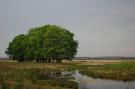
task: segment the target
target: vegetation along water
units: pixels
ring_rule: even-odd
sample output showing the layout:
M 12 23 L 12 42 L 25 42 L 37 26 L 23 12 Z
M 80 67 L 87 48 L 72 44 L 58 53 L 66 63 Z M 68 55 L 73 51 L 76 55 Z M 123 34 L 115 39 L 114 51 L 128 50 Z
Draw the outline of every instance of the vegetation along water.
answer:
M 114 89 L 120 89 L 118 88 L 125 89 L 135 89 L 135 76 L 134 78 L 135 72 L 135 61 L 125 61 L 127 62 L 119 61 L 115 60 L 115 62 L 113 61 L 95 60 L 90 60 L 92 61 L 64 61 L 60 64 L 48 63 L 39 63 L 41 64 L 35 63 L 29 63 L 25 62 L 23 63 L 19 63 L 15 61 L 1 61 L 0 64 L 0 87 L 3 89 L 26 89 L 24 88 L 31 89 L 109 89 L 107 88 Z M 99 64 L 100 62 L 100 66 Z

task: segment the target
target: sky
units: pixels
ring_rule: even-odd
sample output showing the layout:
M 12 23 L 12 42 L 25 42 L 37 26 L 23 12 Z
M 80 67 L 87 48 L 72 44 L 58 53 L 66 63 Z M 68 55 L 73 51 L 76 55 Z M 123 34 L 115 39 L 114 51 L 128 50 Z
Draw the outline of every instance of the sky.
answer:
M 30 28 L 41 26 L 48 24 L 53 24 L 61 26 L 68 29 L 69 30 L 75 34 L 75 38 L 79 43 L 78 52 L 76 56 L 81 57 L 91 57 L 112 56 L 116 56 L 135 57 L 135 0 L 0 0 L 0 57 L 6 57 L 5 53 L 4 53 L 6 49 L 8 46 L 9 42 L 11 42 L 14 37 L 20 34 L 24 34 L 28 32 Z

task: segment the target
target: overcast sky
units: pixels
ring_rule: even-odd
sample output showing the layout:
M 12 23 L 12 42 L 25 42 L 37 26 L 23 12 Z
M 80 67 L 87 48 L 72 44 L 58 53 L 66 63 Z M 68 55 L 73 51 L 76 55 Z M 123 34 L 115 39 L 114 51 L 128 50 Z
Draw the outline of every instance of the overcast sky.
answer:
M 59 25 L 68 29 L 75 34 L 75 39 L 79 41 L 79 46 L 77 56 L 135 56 L 135 0 L 0 0 L 0 57 L 5 57 L 6 55 L 4 53 L 7 47 L 9 42 L 17 35 L 25 33 L 27 33 L 30 28 L 36 27 L 48 24 L 54 24 Z

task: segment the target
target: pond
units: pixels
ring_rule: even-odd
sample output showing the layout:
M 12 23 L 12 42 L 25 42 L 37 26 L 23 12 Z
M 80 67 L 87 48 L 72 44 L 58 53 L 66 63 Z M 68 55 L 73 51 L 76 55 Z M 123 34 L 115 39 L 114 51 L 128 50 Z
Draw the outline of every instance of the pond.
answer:
M 75 82 L 77 82 L 78 89 L 135 89 L 135 81 L 126 81 L 114 80 L 104 79 L 94 78 L 90 76 L 85 76 L 87 75 L 82 74 L 77 70 L 75 71 L 55 71 L 47 72 L 45 71 L 41 73 L 40 79 L 46 80 L 51 79 L 60 79 L 60 81 L 62 80 L 65 82 L 61 82 L 62 84 L 65 83 L 64 85 L 68 85 L 66 84 L 69 83 L 62 79 L 67 79 L 65 78 L 73 80 L 73 78 Z M 72 86 L 74 86 L 73 84 Z
M 135 81 L 125 81 L 127 82 L 114 80 L 102 79 L 92 78 L 92 77 L 84 75 L 80 73 L 78 72 L 80 71 L 75 71 L 73 77 L 74 75 L 75 79 L 78 83 L 78 89 L 135 89 Z

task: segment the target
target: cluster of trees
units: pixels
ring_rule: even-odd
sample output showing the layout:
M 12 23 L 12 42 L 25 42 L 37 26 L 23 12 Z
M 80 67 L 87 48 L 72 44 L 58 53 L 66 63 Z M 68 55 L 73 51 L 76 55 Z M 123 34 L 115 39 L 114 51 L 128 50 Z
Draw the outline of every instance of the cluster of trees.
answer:
M 6 51 L 5 52 L 8 56 L 14 60 L 17 60 L 19 62 L 23 62 L 25 61 L 30 62 L 34 61 L 38 63 L 50 62 L 54 62 L 61 63 L 61 60 L 65 59 L 69 60 L 73 58 L 76 55 L 77 51 L 78 43 L 75 39 L 74 41 L 74 34 L 70 32 L 66 29 L 59 26 L 53 25 L 46 25 L 44 26 L 30 29 L 28 33 L 26 34 L 21 34 L 17 36 L 10 42 L 8 47 Z

